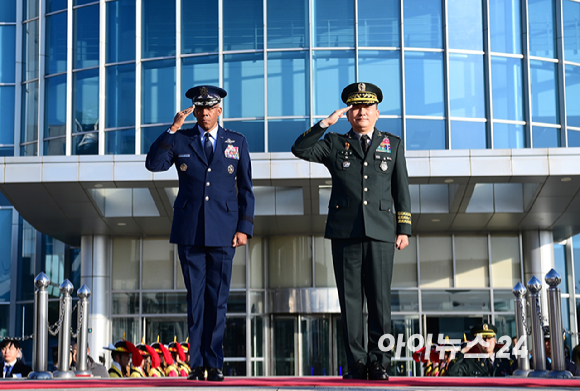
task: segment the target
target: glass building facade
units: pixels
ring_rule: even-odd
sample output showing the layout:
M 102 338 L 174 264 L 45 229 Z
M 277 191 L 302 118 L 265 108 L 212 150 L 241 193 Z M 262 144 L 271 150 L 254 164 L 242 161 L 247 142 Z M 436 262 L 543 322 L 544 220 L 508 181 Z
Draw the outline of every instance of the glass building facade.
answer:
M 192 85 L 215 84 L 227 90 L 221 124 L 246 135 L 253 158 L 288 156 L 296 136 L 343 105 L 339 98 L 343 87 L 356 81 L 371 82 L 381 87 L 384 95 L 377 127 L 403 138 L 408 157 L 477 155 L 490 164 L 503 149 L 545 156 L 580 146 L 580 0 L 300 0 L 282 3 L 271 0 L 2 0 L 0 8 L 0 155 L 5 165 L 29 162 L 76 162 L 102 161 L 108 155 L 141 163 L 154 140 L 169 127 L 176 112 L 191 105 L 184 95 Z M 546 188 L 533 182 L 487 179 L 478 182 L 463 205 L 451 196 L 461 182 L 444 182 L 431 173 L 411 176 L 414 215 L 426 216 L 431 224 L 415 233 L 408 249 L 396 255 L 393 289 L 393 330 L 408 337 L 413 334 L 443 333 L 457 339 L 478 320 L 494 322 L 505 335 L 515 334 L 512 286 L 527 278 L 525 239 L 521 229 L 510 223 L 532 208 L 530 200 Z M 323 229 L 296 229 L 291 233 L 268 235 L 266 227 L 236 254 L 224 344 L 226 375 L 341 375 L 345 362 L 329 241 L 322 237 Z M 136 230 L 127 234 L 108 235 L 107 266 L 109 337 L 113 342 L 126 333 L 128 339 L 152 341 L 159 335 L 164 341 L 187 338 L 185 291 L 175 247 L 168 243 L 169 231 L 152 233 Z M 43 270 L 51 279 L 51 318 L 57 315 L 58 284 L 68 277 L 77 288 L 81 283 L 81 249 L 77 241 L 57 240 L 45 224 L 40 233 L 0 192 L 0 336 L 31 334 L 33 277 Z M 569 235 L 553 240 L 553 263 L 562 276 L 564 325 L 572 334 L 567 343 L 578 344 L 576 307 L 580 308 L 580 237 L 572 221 Z M 442 231 L 432 224 L 448 219 L 455 206 L 464 213 L 504 215 L 494 229 L 455 226 Z M 257 215 L 303 216 L 309 206 L 277 205 L 277 198 L 270 204 L 258 205 Z M 420 375 L 408 351 L 390 368 L 391 374 Z M 329 191 L 327 181 L 314 189 L 321 203 L 312 205 L 312 214 L 325 216 Z M 351 126 L 341 119 L 331 130 L 345 133 Z M 269 189 L 256 187 L 257 201 L 268 199 Z M 292 194 L 293 176 L 277 182 Z M 320 307 L 288 304 L 309 302 L 312 297 L 326 304 Z M 103 217 L 125 216 L 120 212 L 99 210 Z M 98 189 L 90 193 L 98 207 Z M 30 357 L 32 350 L 29 343 L 24 352 Z M 132 200 L 140 199 L 135 187 Z M 168 186 L 167 197 L 176 197 Z

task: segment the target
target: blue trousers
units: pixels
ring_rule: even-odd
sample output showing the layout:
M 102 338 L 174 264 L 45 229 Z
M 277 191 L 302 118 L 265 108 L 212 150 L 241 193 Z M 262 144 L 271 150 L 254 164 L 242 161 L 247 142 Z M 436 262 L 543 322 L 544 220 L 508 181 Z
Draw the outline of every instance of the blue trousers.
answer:
M 223 341 L 226 319 L 227 303 L 230 287 L 233 257 L 236 249 L 232 247 L 213 247 L 182 245 L 177 246 L 187 292 L 188 320 L 190 351 L 190 364 L 191 368 L 199 367 L 223 369 Z

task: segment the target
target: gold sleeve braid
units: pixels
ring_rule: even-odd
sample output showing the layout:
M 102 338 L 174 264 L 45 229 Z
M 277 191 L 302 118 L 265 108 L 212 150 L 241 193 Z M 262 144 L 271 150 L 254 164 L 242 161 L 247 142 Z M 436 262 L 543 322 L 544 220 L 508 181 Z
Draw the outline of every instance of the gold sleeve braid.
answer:
M 400 224 L 407 224 L 411 225 L 411 213 L 407 212 L 397 212 L 397 222 Z

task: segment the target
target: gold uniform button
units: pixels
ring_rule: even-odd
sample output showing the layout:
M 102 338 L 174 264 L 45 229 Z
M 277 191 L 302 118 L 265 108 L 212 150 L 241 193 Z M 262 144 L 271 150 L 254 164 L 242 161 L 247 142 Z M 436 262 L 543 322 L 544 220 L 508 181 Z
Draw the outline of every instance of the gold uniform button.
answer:
M 363 179 L 364 177 L 364 179 L 368 179 L 368 175 L 364 175 Z
M 364 203 L 362 204 L 367 205 L 367 201 L 366 200 L 362 202 Z
M 209 196 L 206 196 L 205 199 L 207 201 L 209 201 Z
M 368 192 L 368 188 L 364 188 L 364 191 L 367 192 Z
M 364 166 L 368 166 L 368 162 L 365 161 L 364 164 Z
M 340 208 L 338 207 L 340 206 L 336 205 L 336 209 Z

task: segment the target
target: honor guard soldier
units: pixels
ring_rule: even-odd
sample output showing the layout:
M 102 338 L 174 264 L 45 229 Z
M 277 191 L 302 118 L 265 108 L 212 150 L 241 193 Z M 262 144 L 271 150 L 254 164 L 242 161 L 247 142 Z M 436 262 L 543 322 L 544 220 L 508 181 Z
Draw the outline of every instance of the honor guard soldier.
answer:
M 159 354 L 160 360 L 160 369 L 165 377 L 179 377 L 179 372 L 173 361 L 172 355 L 165 346 L 165 345 L 159 342 L 159 336 L 157 341 L 150 346 Z
M 456 357 L 449 365 L 447 376 L 491 377 L 502 377 L 511 374 L 512 361 L 507 358 L 496 357 L 495 351 L 497 340 L 496 338 L 497 330 L 496 326 L 488 323 L 483 323 L 472 326 L 471 333 L 474 338 L 481 337 L 482 342 L 475 345 L 471 351 L 463 353 L 457 353 Z M 478 357 L 466 357 L 467 354 L 476 356 Z
M 382 100 L 382 90 L 371 83 L 353 83 L 342 91 L 342 100 L 348 107 L 337 110 L 308 130 L 295 141 L 292 151 L 296 157 L 312 162 L 323 163 L 328 169 L 332 178 L 332 189 L 326 226 L 325 237 L 331 239 L 334 269 L 340 301 L 345 348 L 349 370 L 343 377 L 351 379 L 388 380 L 387 370 L 391 357 L 390 352 L 382 352 L 377 345 L 381 336 L 390 332 L 391 318 L 391 283 L 395 245 L 400 250 L 408 246 L 408 237 L 411 233 L 411 201 L 403 143 L 399 137 L 390 133 L 378 130 L 374 126 L 379 117 L 378 105 Z M 320 140 L 328 127 L 336 123 L 345 113 L 353 129 L 345 134 L 328 133 Z M 368 311 L 368 352 L 364 341 L 364 293 L 367 299 Z M 394 209 L 398 213 L 395 220 Z
M 123 338 L 124 339 L 117 341 L 114 345 L 110 344 L 102 349 L 111 351 L 112 364 L 108 372 L 110 378 L 118 378 L 129 377 L 130 373 L 129 364 L 131 357 L 131 355 L 136 349 L 134 345 L 131 342 L 127 341 Z
M 139 349 L 135 345 L 131 344 L 131 346 L 128 346 L 131 353 L 131 359 L 132 365 L 130 369 L 130 373 L 129 377 L 134 378 L 143 378 L 147 377 L 144 367 L 146 363 Z
M 188 337 L 185 342 L 181 342 L 182 347 L 186 358 L 185 359 L 184 361 L 187 365 L 190 361 L 190 356 L 189 352 L 190 348 L 189 339 Z M 190 367 L 190 371 L 191 373 L 191 369 Z
M 144 366 L 144 370 L 148 378 L 149 377 L 165 377 L 160 369 L 161 362 L 158 353 L 150 346 L 146 344 L 143 337 L 142 343 L 136 346 L 139 351 L 143 357 L 145 362 Z
M 245 245 L 253 233 L 254 211 L 255 202 L 252 185 L 250 155 L 246 139 L 242 134 L 222 128 L 217 122 L 222 112 L 221 101 L 227 95 L 226 91 L 218 87 L 205 85 L 192 88 L 186 92 L 186 97 L 193 100 L 192 106 L 176 114 L 172 126 L 153 143 L 146 159 L 146 168 L 152 172 L 165 171 L 175 164 L 179 179 L 179 191 L 175 201 L 170 242 L 178 244 L 178 252 L 187 292 L 189 340 L 191 345 L 190 354 L 191 380 L 205 380 L 204 372 L 207 368 L 207 381 L 223 381 L 223 340 L 234 253 L 237 247 Z M 197 124 L 191 129 L 180 129 L 186 118 L 192 112 L 197 119 Z
M 173 342 L 168 345 L 168 349 L 172 356 L 174 363 L 178 370 L 180 377 L 188 377 L 189 373 L 190 373 L 190 369 L 188 365 L 185 361 L 186 357 L 184 350 L 181 343 L 177 342 L 176 337 L 175 337 Z

